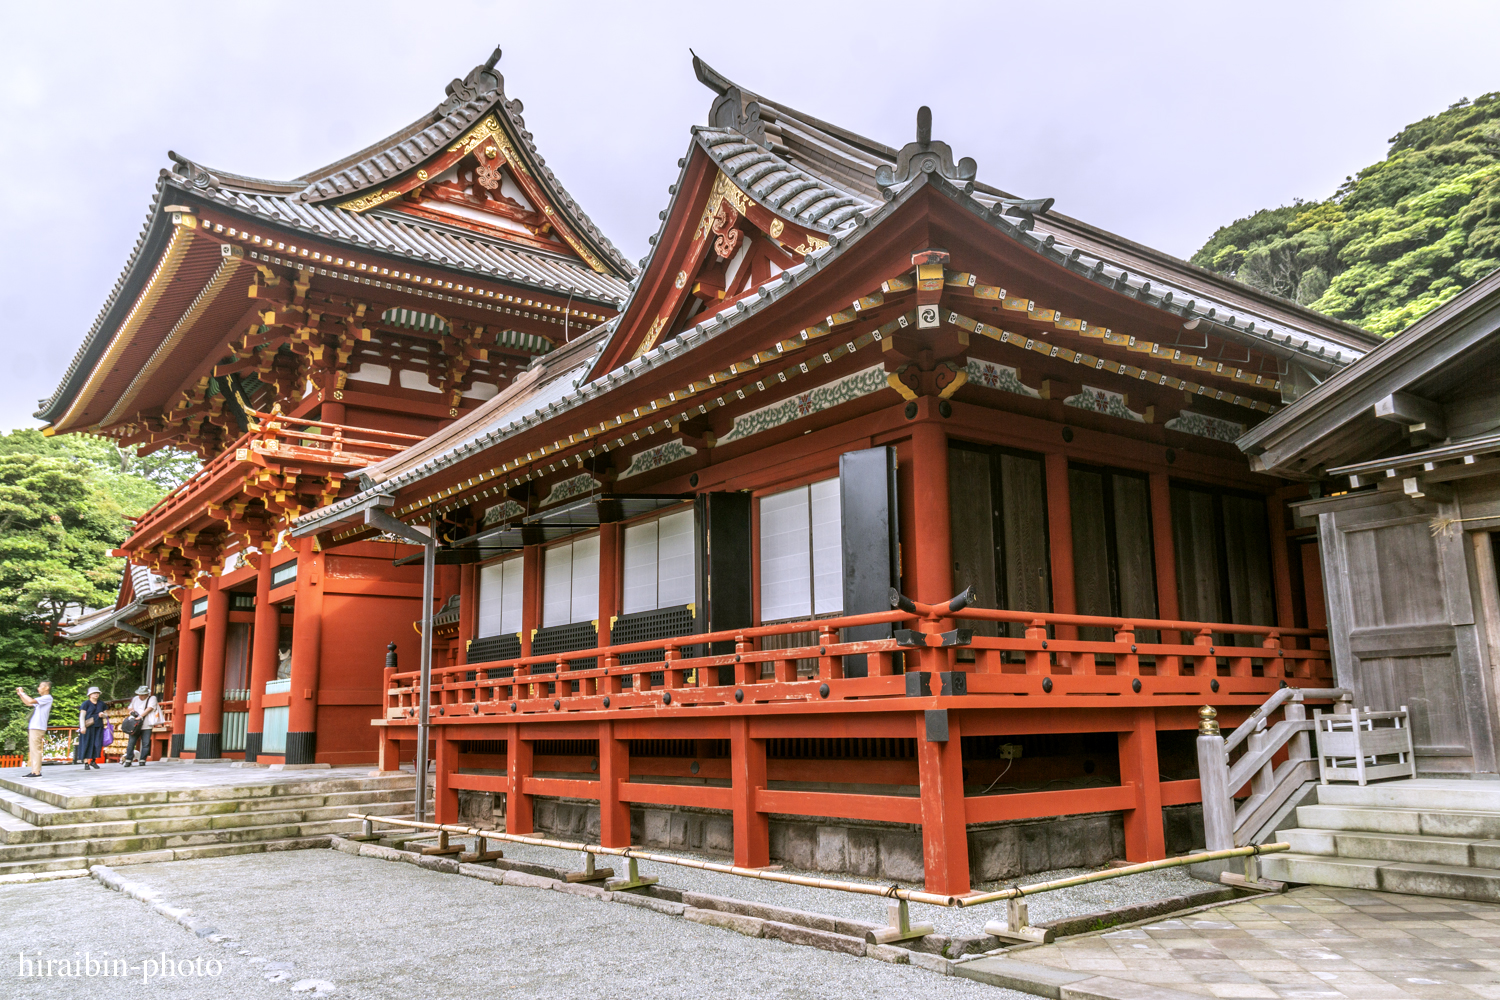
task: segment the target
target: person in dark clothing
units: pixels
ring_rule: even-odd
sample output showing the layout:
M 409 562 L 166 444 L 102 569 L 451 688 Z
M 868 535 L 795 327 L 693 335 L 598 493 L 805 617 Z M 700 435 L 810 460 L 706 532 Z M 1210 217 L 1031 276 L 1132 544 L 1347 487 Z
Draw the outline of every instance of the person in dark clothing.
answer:
M 106 707 L 102 702 L 102 691 L 96 687 L 89 687 L 85 701 L 80 708 L 79 719 L 79 731 L 80 755 L 84 762 L 85 769 L 99 769 L 97 758 L 101 756 L 103 751 L 103 731 L 106 720 L 105 713 Z

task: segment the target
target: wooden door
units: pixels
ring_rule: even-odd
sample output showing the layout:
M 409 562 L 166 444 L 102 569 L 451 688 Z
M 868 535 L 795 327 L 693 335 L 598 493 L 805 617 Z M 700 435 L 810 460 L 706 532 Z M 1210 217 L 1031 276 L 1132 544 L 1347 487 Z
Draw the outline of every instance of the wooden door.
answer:
M 1432 531 L 1433 505 L 1375 496 L 1355 501 L 1363 505 L 1320 514 L 1320 539 L 1326 571 L 1325 584 L 1335 666 L 1341 685 L 1354 690 L 1357 704 L 1387 711 L 1407 705 L 1421 772 L 1495 771 L 1495 755 L 1492 701 L 1479 647 L 1462 532 Z

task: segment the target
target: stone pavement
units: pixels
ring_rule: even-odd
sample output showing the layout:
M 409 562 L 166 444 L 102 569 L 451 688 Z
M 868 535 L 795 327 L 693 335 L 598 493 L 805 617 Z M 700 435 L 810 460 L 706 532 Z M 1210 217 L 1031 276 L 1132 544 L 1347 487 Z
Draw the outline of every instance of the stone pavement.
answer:
M 175 761 L 152 761 L 147 766 L 126 768 L 119 764 L 105 764 L 98 770 L 85 770 L 76 765 L 44 764 L 41 778 L 20 778 L 26 768 L 0 770 L 0 783 L 27 795 L 35 789 L 75 799 L 104 795 L 199 791 L 223 787 L 255 788 L 287 784 L 303 784 L 366 778 L 371 775 L 372 765 L 281 771 L 260 767 L 233 767 L 230 760 L 209 762 Z
M 1457 1000 L 1500 997 L 1500 905 L 1308 885 L 1279 896 L 1256 897 L 1134 927 L 1063 939 L 1052 945 L 1008 951 L 1004 958 L 984 958 L 967 964 L 972 972 L 1034 969 L 1037 984 L 1051 980 L 1051 996 L 1069 996 L 1065 981 L 1072 980 L 1085 995 L 1186 997 Z M 1135 993 L 1126 984 L 1153 984 L 1159 989 Z M 1086 977 L 1104 977 L 1120 984 L 1111 989 Z
M 498 997 L 538 1000 L 838 1000 L 863 997 L 919 997 L 923 1000 L 1030 1000 L 1018 993 L 920 968 L 759 938 L 645 909 L 547 889 L 509 886 L 326 850 L 303 850 L 132 866 L 119 873 L 156 891 L 164 903 L 187 910 L 215 934 L 203 938 L 146 905 L 87 879 L 0 887 L 0 906 L 9 958 L 0 953 L 0 984 L 16 978 L 21 989 L 0 985 L 0 996 L 145 1000 L 168 995 L 213 998 L 306 997 L 295 988 L 310 981 L 332 984 L 321 996 L 367 1000 L 464 1000 Z M 163 953 L 176 961 L 217 956 L 224 965 L 216 976 L 92 979 L 55 976 L 18 979 L 17 956 L 63 959 L 107 951 L 137 967 Z

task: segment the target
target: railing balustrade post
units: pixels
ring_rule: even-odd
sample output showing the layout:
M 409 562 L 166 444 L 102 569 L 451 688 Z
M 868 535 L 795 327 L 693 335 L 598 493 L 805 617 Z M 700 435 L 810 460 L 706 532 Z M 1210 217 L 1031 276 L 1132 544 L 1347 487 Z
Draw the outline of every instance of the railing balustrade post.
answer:
M 1217 676 L 1217 660 L 1212 631 L 1206 628 L 1198 631 L 1193 640 L 1193 646 L 1210 651 L 1208 655 L 1197 655 L 1193 656 L 1194 668 L 1194 676 L 1201 678 L 1212 678 Z
M 602 679 L 603 683 L 601 687 L 597 689 L 598 693 L 613 695 L 619 694 L 623 688 L 623 679 L 616 671 L 620 666 L 620 658 L 616 655 L 604 656 L 603 665 L 609 673 Z
M 1279 632 L 1270 632 L 1263 641 L 1263 648 L 1274 651 L 1270 659 L 1266 664 L 1263 673 L 1267 677 L 1297 676 L 1295 670 L 1287 670 L 1288 661 L 1281 654 L 1283 646 Z M 1295 659 L 1290 663 L 1295 664 Z
M 754 683 L 759 680 L 759 662 L 744 662 L 743 655 L 754 651 L 754 644 L 746 639 L 743 635 L 736 635 L 735 643 L 736 662 L 734 666 L 735 684 L 740 685 Z
M 822 653 L 819 658 L 818 675 L 821 680 L 841 679 L 843 675 L 842 670 L 843 658 L 829 655 Z M 819 636 L 818 640 L 821 648 L 825 649 L 837 642 L 836 632 L 832 629 L 825 627 L 819 629 Z
M 1027 674 L 1040 675 L 1046 675 L 1051 673 L 1051 664 L 1050 653 L 1045 649 L 1032 649 L 1025 652 L 1025 665 Z M 1033 641 L 1041 642 L 1044 647 L 1047 643 L 1047 629 L 1044 620 L 1034 620 L 1025 631 L 1025 639 Z
M 1234 845 L 1234 815 L 1233 790 L 1228 788 L 1229 769 L 1215 709 L 1209 705 L 1199 709 L 1200 725 L 1196 744 L 1206 847 L 1210 851 L 1231 849 Z
M 1139 658 L 1135 651 L 1136 643 L 1136 636 L 1133 625 L 1126 624 L 1119 627 L 1114 636 L 1114 641 L 1130 651 L 1115 653 L 1115 676 L 1139 676 Z
M 681 651 L 675 644 L 667 643 L 664 654 L 665 662 L 663 673 L 663 686 L 667 689 L 675 689 L 683 687 L 682 671 L 674 668 L 676 663 L 681 659 Z
M 399 743 L 389 735 L 391 731 L 389 723 L 393 716 L 401 716 L 401 694 L 392 692 L 395 684 L 394 677 L 397 667 L 397 648 L 395 643 L 391 641 L 388 645 L 383 672 L 383 682 L 381 702 L 385 709 L 384 717 L 388 724 L 379 729 L 380 737 L 378 744 L 378 768 L 382 771 L 399 771 Z M 395 714 L 390 710 L 395 707 Z

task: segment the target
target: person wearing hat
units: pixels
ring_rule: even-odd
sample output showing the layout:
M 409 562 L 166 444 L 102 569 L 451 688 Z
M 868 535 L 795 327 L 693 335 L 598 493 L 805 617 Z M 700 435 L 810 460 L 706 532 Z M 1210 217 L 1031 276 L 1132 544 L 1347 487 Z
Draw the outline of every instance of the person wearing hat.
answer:
M 103 731 L 106 720 L 105 715 L 106 707 L 102 701 L 102 692 L 100 688 L 92 686 L 87 689 L 87 696 L 79 711 L 79 734 L 80 756 L 84 763 L 85 769 L 98 769 L 97 758 L 101 756 L 103 751 Z
M 145 766 L 151 750 L 151 738 L 153 730 L 162 722 L 158 700 L 145 684 L 137 688 L 128 706 L 128 716 L 122 727 L 129 735 L 123 759 L 123 766 L 131 767 L 135 751 L 139 748 L 139 766 Z

